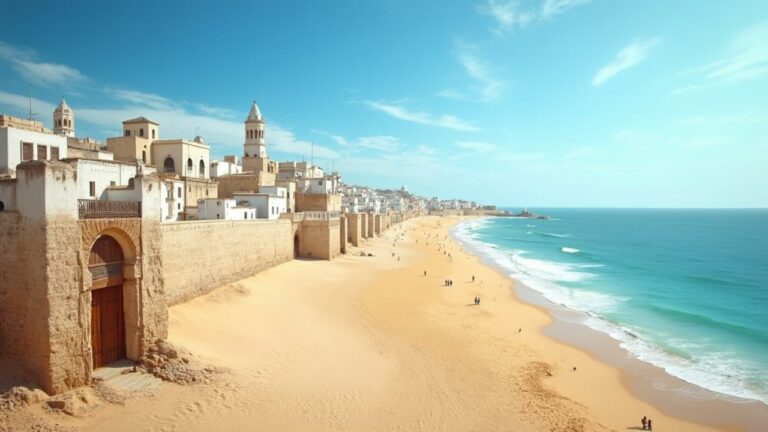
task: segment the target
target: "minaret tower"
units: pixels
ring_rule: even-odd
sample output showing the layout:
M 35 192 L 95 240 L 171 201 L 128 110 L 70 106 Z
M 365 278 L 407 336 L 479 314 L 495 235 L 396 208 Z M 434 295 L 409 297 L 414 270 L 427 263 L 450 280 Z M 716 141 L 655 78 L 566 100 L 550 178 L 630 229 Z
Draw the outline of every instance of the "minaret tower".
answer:
M 75 137 L 74 111 L 68 106 L 63 96 L 61 101 L 57 108 L 54 111 L 53 116 L 54 134 L 61 135 L 68 137 Z
M 265 125 L 260 110 L 254 100 L 248 116 L 245 122 L 245 133 L 244 156 L 249 157 L 267 158 L 265 142 Z

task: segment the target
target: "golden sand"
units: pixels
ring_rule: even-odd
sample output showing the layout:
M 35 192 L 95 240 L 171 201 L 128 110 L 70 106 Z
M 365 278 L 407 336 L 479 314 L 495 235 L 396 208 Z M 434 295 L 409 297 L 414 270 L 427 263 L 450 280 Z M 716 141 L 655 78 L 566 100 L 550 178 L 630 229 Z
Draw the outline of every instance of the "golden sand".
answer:
M 545 337 L 540 330 L 552 320 L 546 312 L 518 300 L 511 289 L 514 282 L 465 253 L 447 236 L 448 228 L 460 219 L 429 217 L 407 221 L 332 262 L 302 260 L 290 262 L 171 309 L 170 340 L 215 365 L 230 369 L 217 382 L 193 386 L 163 385 L 154 396 L 130 400 L 123 406 L 105 406 L 82 418 L 61 418 L 61 424 L 88 430 L 134 431 L 139 430 L 170 431 L 244 430 L 291 431 L 591 431 L 636 429 L 643 414 L 653 419 L 655 431 L 709 431 L 715 429 L 677 419 L 634 397 L 622 383 L 621 372 L 594 359 L 587 353 Z M 475 296 L 482 298 L 479 307 L 472 304 Z M 444 286 L 445 279 L 453 279 L 453 286 Z M 362 250 L 375 256 L 360 256 Z

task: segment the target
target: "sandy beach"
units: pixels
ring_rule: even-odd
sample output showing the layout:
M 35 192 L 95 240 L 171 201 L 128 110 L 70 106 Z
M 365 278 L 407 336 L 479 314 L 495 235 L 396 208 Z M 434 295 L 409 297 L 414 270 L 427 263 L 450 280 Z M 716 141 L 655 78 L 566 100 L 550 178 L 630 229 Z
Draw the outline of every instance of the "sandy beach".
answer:
M 334 262 L 303 260 L 289 262 L 171 309 L 170 341 L 206 362 L 227 370 L 210 383 L 187 386 L 165 383 L 153 395 L 129 400 L 123 405 L 104 404 L 79 418 L 45 412 L 40 408 L 32 411 L 48 423 L 88 431 L 268 430 L 273 431 L 404 431 L 408 430 L 451 431 L 597 431 L 639 429 L 641 416 L 651 417 L 656 431 L 697 431 L 734 430 L 731 426 L 698 424 L 669 415 L 632 394 L 620 370 L 599 361 L 586 352 L 544 336 L 542 329 L 552 321 L 548 312 L 519 300 L 513 292 L 514 282 L 461 249 L 447 232 L 460 218 L 423 217 L 392 228 L 380 238 L 369 240 Z M 480 305 L 473 305 L 473 298 L 480 297 Z

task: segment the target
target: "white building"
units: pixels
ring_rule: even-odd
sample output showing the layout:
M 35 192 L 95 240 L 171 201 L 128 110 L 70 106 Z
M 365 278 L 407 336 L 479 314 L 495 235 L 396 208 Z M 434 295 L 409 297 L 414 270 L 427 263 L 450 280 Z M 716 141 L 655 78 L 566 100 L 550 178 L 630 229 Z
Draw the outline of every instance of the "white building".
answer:
M 191 141 L 182 139 L 164 140 L 156 140 L 151 143 L 152 157 L 158 169 L 165 173 L 174 173 L 182 177 L 187 177 L 209 179 L 209 171 L 208 173 L 210 146 L 199 136 Z
M 283 196 L 273 195 L 269 193 L 234 193 L 233 196 L 239 206 L 250 206 L 256 208 L 256 214 L 257 218 L 274 220 L 279 218 L 280 214 L 287 212 L 287 201 L 285 197 L 285 188 L 278 188 L 283 190 Z
M 223 160 L 215 160 L 211 163 L 210 172 L 210 178 L 216 178 L 221 176 L 228 175 L 239 174 L 243 172 L 242 165 L 232 156 L 228 156 Z
M 0 115 L 0 175 L 5 174 L 15 175 L 16 166 L 22 162 L 33 160 L 55 160 L 67 158 L 67 137 L 53 134 L 51 130 L 44 127 L 41 121 L 27 120 L 5 115 Z
M 257 218 L 257 211 L 256 207 L 238 205 L 236 199 L 214 199 L 198 199 L 197 213 L 198 219 L 207 220 L 221 219 L 224 220 L 251 220 Z

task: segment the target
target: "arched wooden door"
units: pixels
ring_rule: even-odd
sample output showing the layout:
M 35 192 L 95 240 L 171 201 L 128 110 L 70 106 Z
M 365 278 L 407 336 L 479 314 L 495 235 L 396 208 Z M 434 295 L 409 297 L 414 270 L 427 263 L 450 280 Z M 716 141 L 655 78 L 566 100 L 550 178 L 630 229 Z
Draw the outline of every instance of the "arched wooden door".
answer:
M 122 248 L 115 239 L 109 236 L 101 236 L 96 241 L 91 250 L 89 260 L 89 268 L 92 279 L 91 338 L 93 357 L 93 368 L 98 368 L 126 357 L 125 324 L 123 306 L 123 255 Z

